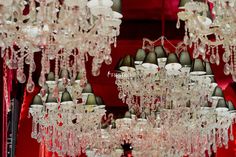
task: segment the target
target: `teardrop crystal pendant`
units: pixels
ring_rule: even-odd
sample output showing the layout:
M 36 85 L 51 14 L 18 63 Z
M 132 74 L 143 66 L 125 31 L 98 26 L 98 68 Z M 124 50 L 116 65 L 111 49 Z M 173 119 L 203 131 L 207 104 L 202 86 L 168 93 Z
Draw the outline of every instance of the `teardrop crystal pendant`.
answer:
M 215 64 L 216 62 L 216 58 L 215 54 L 212 54 L 210 57 L 210 63 Z
M 179 29 L 180 27 L 180 22 L 179 18 L 177 19 L 176 28 Z
M 39 78 L 38 83 L 42 88 L 43 86 L 44 85 L 46 80 L 45 81 L 45 76 L 43 75 L 42 74 Z
M 224 66 L 224 73 L 225 75 L 229 75 L 230 74 L 231 68 L 229 64 L 227 62 Z
M 230 54 L 229 56 L 227 52 L 225 52 L 222 57 L 223 62 L 227 63 L 228 61 L 229 63 L 230 58 Z
M 98 76 L 100 74 L 100 70 L 95 67 L 94 68 L 93 66 L 92 71 L 93 76 Z
M 25 59 L 25 63 L 29 65 L 31 62 L 31 56 L 29 54 Z
M 21 83 L 25 83 L 26 79 L 26 77 L 22 69 L 18 69 L 17 72 L 17 80 Z
M 105 62 L 108 66 L 109 65 L 112 63 L 112 57 L 109 55 L 108 54 L 105 58 Z
M 30 76 L 27 83 L 27 87 L 26 87 L 28 92 L 31 93 L 34 91 L 35 86 L 34 82 L 33 82 L 31 77 Z
M 220 63 L 220 58 L 218 53 L 216 53 L 215 61 L 216 65 L 219 65 Z
M 185 45 L 188 45 L 189 44 L 189 40 L 188 35 L 185 35 L 183 41 Z

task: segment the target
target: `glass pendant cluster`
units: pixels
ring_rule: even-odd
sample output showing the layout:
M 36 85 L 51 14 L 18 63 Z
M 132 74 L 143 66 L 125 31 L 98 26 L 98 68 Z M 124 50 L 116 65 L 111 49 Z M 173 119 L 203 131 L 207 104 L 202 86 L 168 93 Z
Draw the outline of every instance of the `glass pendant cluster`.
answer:
M 167 53 L 162 41 L 157 40 L 155 44 L 152 43 L 151 48 L 143 46 L 143 49 L 138 50 L 135 57 L 128 55 L 121 59 L 118 65 L 120 76 L 117 77 L 116 82 L 119 92 L 119 97 L 128 105 L 129 109 L 124 118 L 116 120 L 116 128 L 107 131 L 113 140 L 117 142 L 117 147 L 122 144 L 131 144 L 133 148 L 133 153 L 135 157 L 150 156 L 158 156 L 162 157 L 169 156 L 174 156 L 178 157 L 186 155 L 192 157 L 205 156 L 206 151 L 210 155 L 215 152 L 217 147 L 228 146 L 229 140 L 233 140 L 233 135 L 232 126 L 235 121 L 236 115 L 235 108 L 231 102 L 226 102 L 221 88 L 217 86 L 214 80 L 214 76 L 209 62 L 204 62 L 200 59 L 191 59 L 189 53 L 185 47 L 177 47 L 176 53 L 172 52 Z
M 56 84 L 52 84 L 53 81 L 46 81 L 47 83 L 45 92 L 41 92 L 36 95 L 33 100 L 29 109 L 29 113 L 32 117 L 32 130 L 31 137 L 37 140 L 41 144 L 46 146 L 47 150 L 56 153 L 60 156 L 65 156 L 67 155 L 75 157 L 80 155 L 81 153 L 85 153 L 88 146 L 93 144 L 95 139 L 94 139 L 93 135 L 100 130 L 101 126 L 101 122 L 102 116 L 104 116 L 106 112 L 104 103 L 100 97 L 94 95 L 91 85 L 88 82 L 82 90 L 82 98 L 78 99 L 73 95 L 73 86 L 77 86 L 80 81 L 79 77 L 77 77 L 76 83 L 71 86 L 61 86 L 60 89 L 58 98 L 53 96 L 53 89 Z M 53 79 L 54 73 L 51 72 L 47 79 Z
M 1 57 L 4 57 L 7 65 L 10 69 L 17 69 L 17 80 L 21 83 L 27 82 L 27 92 L 33 92 L 35 85 L 32 78 L 33 73 L 36 69 L 36 64 L 41 64 L 41 69 L 39 81 L 39 86 L 44 86 L 46 81 L 46 76 L 50 71 L 54 71 L 56 83 L 58 83 L 59 75 L 59 69 L 63 68 L 69 70 L 69 74 L 73 83 L 79 71 L 85 72 L 85 63 L 88 59 L 88 55 L 93 57 L 92 66 L 92 74 L 95 76 L 99 75 L 100 68 L 103 62 L 110 65 L 112 61 L 111 54 L 111 46 L 112 44 L 116 45 L 116 38 L 119 34 L 119 30 L 122 16 L 120 13 L 111 10 L 113 3 L 111 0 L 66 0 L 62 1 L 58 0 L 5 0 L 0 2 L 0 37 Z M 29 65 L 28 75 L 28 79 L 25 73 L 25 64 Z
M 236 4 L 236 0 L 197 0 L 199 1 L 191 0 L 181 0 L 181 9 L 178 14 L 177 28 L 181 27 L 180 26 L 180 20 L 184 21 L 185 25 L 185 31 L 184 42 L 190 46 L 194 48 L 194 57 L 202 56 L 203 60 L 209 57 L 209 60 L 211 63 L 219 65 L 221 58 L 225 64 L 224 65 L 224 71 L 225 75 L 231 74 L 234 82 L 236 79 L 236 42 L 235 38 L 236 30 L 235 16 L 236 10 L 235 8 Z M 209 5 L 214 7 L 210 10 Z M 223 53 L 219 53 L 223 50 Z

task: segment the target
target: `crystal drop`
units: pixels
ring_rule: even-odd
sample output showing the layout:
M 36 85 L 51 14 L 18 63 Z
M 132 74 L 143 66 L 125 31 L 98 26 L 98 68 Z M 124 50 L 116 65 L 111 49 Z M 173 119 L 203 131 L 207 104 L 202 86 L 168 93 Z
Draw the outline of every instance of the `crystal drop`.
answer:
M 108 66 L 109 65 L 112 63 L 112 57 L 110 55 L 106 57 L 105 62 Z
M 5 42 L 4 44 L 3 40 L 0 41 L 0 46 L 2 50 L 3 50 L 5 46 Z
M 232 77 L 233 81 L 236 82 L 236 74 L 233 74 Z
M 202 55 L 202 58 L 205 62 L 206 56 L 205 55 Z
M 49 60 L 54 60 L 56 56 L 53 54 L 49 54 L 48 56 Z
M 94 76 L 98 76 L 100 74 L 100 70 L 99 69 L 96 69 L 92 70 L 92 75 Z
M 1 57 L 2 59 L 5 54 L 4 48 L 2 46 L 1 49 Z
M 231 70 L 229 69 L 231 69 L 229 64 L 227 62 L 224 66 L 224 73 L 225 75 L 229 75 Z
M 27 90 L 30 94 L 31 93 L 34 91 L 35 85 L 33 81 L 32 82 L 32 78 L 29 78 L 27 84 Z
M 184 44 L 187 45 L 189 44 L 189 39 L 187 35 L 185 35 L 184 38 Z
M 176 24 L 176 28 L 179 29 L 180 27 L 180 22 L 179 17 Z
M 232 134 L 230 134 L 230 140 L 234 141 L 232 140 L 234 140 L 234 135 Z
M 32 72 L 34 72 L 36 69 L 36 64 L 34 62 L 30 64 L 31 68 L 32 68 Z
M 215 59 L 216 57 L 213 53 L 210 57 L 210 63 L 215 64 L 216 63 Z
M 31 63 L 31 59 L 30 55 L 28 55 L 25 60 L 26 65 L 27 64 L 30 64 Z
M 25 83 L 26 79 L 26 77 L 24 73 L 23 74 L 23 70 L 19 69 L 17 71 L 17 80 L 21 83 Z
M 220 60 L 218 52 L 215 57 L 216 66 L 217 65 L 221 64 L 220 63 Z
M 195 49 L 194 48 L 193 57 L 194 58 L 198 58 L 199 54 L 199 51 Z
M 225 52 L 222 57 L 222 58 L 225 63 L 229 62 L 230 58 L 230 57 L 227 52 Z
M 44 75 L 41 75 L 39 78 L 38 84 L 42 87 L 45 83 L 45 79 Z

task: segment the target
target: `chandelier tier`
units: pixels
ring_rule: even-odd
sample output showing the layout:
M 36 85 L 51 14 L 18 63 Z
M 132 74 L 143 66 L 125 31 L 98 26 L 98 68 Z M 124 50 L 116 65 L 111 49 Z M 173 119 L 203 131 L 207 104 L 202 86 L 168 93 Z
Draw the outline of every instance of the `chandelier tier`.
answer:
M 205 156 L 206 151 L 209 155 L 213 152 L 216 152 L 216 147 L 228 146 L 228 141 L 233 139 L 232 126 L 236 117 L 235 110 L 231 103 L 226 104 L 222 91 L 214 81 L 214 76 L 211 70 L 210 63 L 197 59 L 191 60 L 189 54 L 183 44 L 179 44 L 176 48 L 177 53 L 166 53 L 165 42 L 164 36 L 154 42 L 150 41 L 148 45 L 143 45 L 143 49 L 138 50 L 136 56 L 136 61 L 129 55 L 125 57 L 119 65 L 121 71 L 116 80 L 119 92 L 119 98 L 123 100 L 129 106 L 129 111 L 123 119 L 116 120 L 116 127 L 115 131 L 117 136 L 113 131 L 109 136 L 115 136 L 116 141 L 121 142 L 116 145 L 130 143 L 134 149 L 134 156 L 145 156 L 145 154 L 149 156 L 171 156 L 178 157 L 186 155 L 193 157 Z
M 64 156 L 68 155 L 73 157 L 78 156 L 82 153 L 85 153 L 88 146 L 95 142 L 93 136 L 101 127 L 101 122 L 102 116 L 104 116 L 106 111 L 105 106 L 102 101 L 100 97 L 95 96 L 92 91 L 91 85 L 88 83 L 82 92 L 82 99 L 77 100 L 73 96 L 73 92 L 71 86 L 67 86 L 60 94 L 59 99 L 53 97 L 53 88 L 47 88 L 46 94 L 43 95 L 42 92 L 38 93 L 34 98 L 30 107 L 29 113 L 32 117 L 32 130 L 31 137 L 35 139 L 40 143 L 46 146 L 49 151 L 56 153 L 60 156 Z
M 209 61 L 218 65 L 220 64 L 220 59 L 221 57 L 224 63 L 224 73 L 227 75 L 231 74 L 234 81 L 236 81 L 236 42 L 235 38 L 236 30 L 235 16 L 234 16 L 236 12 L 235 8 L 236 2 L 235 0 L 226 0 L 220 1 L 216 0 L 198 1 L 191 0 L 184 3 L 186 4 L 182 7 L 183 9 L 178 14 L 177 29 L 181 26 L 179 20 L 185 21 L 185 30 L 184 43 L 194 47 L 194 51 L 193 55 L 196 59 L 200 54 L 204 60 L 208 56 L 210 56 Z M 209 10 L 208 3 L 211 3 L 213 7 L 212 12 L 212 17 L 211 19 L 206 15 Z M 219 51 L 223 47 L 224 53 L 220 56 Z
M 154 106 L 150 106 L 150 104 L 154 104 L 163 105 L 163 107 L 171 106 L 171 103 L 176 102 L 187 101 L 181 105 L 185 105 L 191 99 L 193 99 L 192 102 L 197 104 L 201 104 L 200 98 L 204 98 L 204 101 L 207 100 L 205 96 L 209 96 L 214 89 L 217 84 L 211 83 L 211 79 L 213 76 L 212 72 L 210 68 L 209 62 L 203 62 L 199 59 L 191 60 L 189 53 L 185 51 L 179 54 L 179 58 L 175 53 L 169 53 L 167 57 L 164 47 L 162 45 L 151 49 L 156 51 L 151 51 L 144 56 L 142 61 L 136 61 L 128 54 L 123 60 L 123 62 L 120 66 L 120 70 L 126 70 L 122 71 L 121 75 L 116 78 L 116 83 L 120 92 L 119 97 L 127 103 L 129 107 L 137 105 L 145 105 L 145 104 L 151 108 L 158 109 Z M 144 50 L 139 49 L 136 55 L 136 58 L 140 57 L 140 52 Z M 193 97 L 193 95 L 197 95 L 200 97 Z M 140 110 L 143 106 L 139 107 Z M 165 53 L 166 55 L 160 55 Z M 182 91 L 186 91 L 183 94 Z M 180 107 L 179 105 L 174 107 Z M 138 63 L 136 65 L 133 63 Z
M 21 0 L 9 0 L 11 1 L 2 0 L 0 3 L 0 26 L 1 30 L 0 34 L 1 57 L 5 57 L 7 66 L 11 69 L 17 69 L 17 78 L 20 83 L 24 83 L 26 79 L 24 64 L 25 63 L 29 65 L 29 73 L 27 83 L 27 92 L 33 92 L 35 84 L 32 79 L 32 74 L 36 69 L 36 63 L 40 62 L 35 56 L 36 52 L 41 54 L 41 71 L 38 84 L 43 87 L 46 81 L 46 76 L 50 71 L 54 71 L 55 75 L 55 79 L 58 84 L 59 74 L 58 69 L 67 69 L 72 80 L 73 83 L 79 70 L 83 73 L 85 73 L 85 63 L 87 60 L 89 55 L 93 57 L 92 68 L 92 74 L 96 76 L 100 73 L 99 71 L 102 63 L 111 64 L 112 60 L 110 53 L 112 44 L 116 45 L 116 38 L 119 34 L 119 29 L 121 22 L 122 15 L 118 12 L 112 11 L 111 7 L 114 3 L 110 0 L 67 0 L 63 1 L 55 0 L 48 0 L 44 1 L 38 0 L 31 0 L 27 1 Z M 84 80 L 86 83 L 86 74 L 84 74 Z M 54 68 L 51 64 L 55 64 Z

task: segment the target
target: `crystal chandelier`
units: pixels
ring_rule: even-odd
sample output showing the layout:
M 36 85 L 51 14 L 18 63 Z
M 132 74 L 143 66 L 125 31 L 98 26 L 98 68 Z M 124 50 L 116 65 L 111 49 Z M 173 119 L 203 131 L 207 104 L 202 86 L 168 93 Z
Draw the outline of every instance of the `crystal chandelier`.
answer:
M 45 94 L 41 92 L 36 95 L 33 100 L 30 107 L 29 112 L 32 117 L 32 132 L 31 137 L 35 139 L 40 143 L 45 145 L 48 150 L 61 156 L 78 156 L 82 153 L 85 153 L 88 146 L 95 142 L 93 136 L 101 126 L 101 117 L 106 113 L 105 106 L 100 97 L 95 96 L 92 91 L 91 85 L 88 82 L 82 92 L 82 98 L 78 100 L 72 95 L 72 88 L 68 86 L 62 89 L 64 92 L 60 92 L 59 99 L 53 97 L 53 91 L 51 87 L 47 86 Z
M 114 136 L 110 139 L 116 138 L 112 141 L 120 141 L 116 144 L 117 148 L 121 144 L 130 143 L 134 149 L 133 152 L 134 156 L 171 156 L 178 157 L 186 155 L 192 157 L 205 156 L 206 150 L 209 155 L 213 152 L 216 152 L 216 147 L 228 146 L 228 141 L 233 139 L 232 129 L 232 125 L 235 121 L 236 115 L 235 109 L 232 103 L 227 103 L 224 99 L 222 91 L 214 81 L 214 77 L 209 62 L 203 62 L 199 58 L 192 61 L 183 44 L 179 44 L 176 48 L 177 53 L 167 53 L 164 44 L 164 36 L 155 42 L 149 42 L 148 46 L 143 45 L 143 49 L 138 49 L 135 59 L 129 55 L 122 59 L 118 66 L 121 71 L 116 80 L 119 92 L 119 98 L 123 100 L 129 107 L 129 111 L 123 119 L 116 120 L 116 128 L 108 130 L 110 136 Z M 159 42 L 161 45 L 157 46 Z M 144 52 L 148 50 L 148 53 Z
M 181 27 L 180 26 L 180 20 L 185 21 L 185 30 L 184 43 L 194 47 L 193 55 L 195 59 L 200 55 L 204 59 L 209 56 L 209 61 L 214 64 L 215 62 L 218 66 L 220 63 L 220 57 L 223 61 L 225 63 L 224 68 L 224 73 L 227 75 L 231 74 L 234 81 L 236 81 L 236 57 L 236 41 L 234 37 L 236 33 L 235 15 L 236 11 L 235 9 L 236 1 L 234 0 L 216 0 L 196 1 L 192 0 L 188 1 L 185 1 L 185 5 L 181 8 L 184 8 L 178 13 L 178 17 L 177 28 Z M 207 12 L 209 12 L 209 4 L 212 4 L 213 7 L 212 12 L 212 18 L 207 17 Z M 219 51 L 223 48 L 224 52 L 221 57 Z
M 41 63 L 41 70 L 38 84 L 43 87 L 46 81 L 46 76 L 50 71 L 54 71 L 56 84 L 58 84 L 59 76 L 59 69 L 67 69 L 71 78 L 71 83 L 73 83 L 78 72 L 82 72 L 84 77 L 82 86 L 83 88 L 86 82 L 85 63 L 88 59 L 88 55 L 93 57 L 92 68 L 92 74 L 95 76 L 99 75 L 99 71 L 102 63 L 111 64 L 112 60 L 111 55 L 111 46 L 113 43 L 116 47 L 116 38 L 119 34 L 119 29 L 121 22 L 122 15 L 118 12 L 112 11 L 111 7 L 114 3 L 110 0 L 66 0 L 62 1 L 58 0 L 8 0 L 0 0 L 0 26 L 1 30 L 0 35 L 1 57 L 5 58 L 7 66 L 11 69 L 17 69 L 17 78 L 20 83 L 26 82 L 25 67 L 24 63 L 28 64 L 29 68 L 27 83 L 27 91 L 30 92 L 34 91 L 35 84 L 32 79 L 32 74 L 36 69 L 36 63 Z
M 231 103 L 226 104 L 224 99 L 220 99 L 216 108 L 208 107 L 202 107 L 196 112 L 190 111 L 186 108 L 174 109 L 167 109 L 157 112 L 151 112 L 144 117 L 140 117 L 137 113 L 130 111 L 126 113 L 124 118 L 118 119 L 111 124 L 109 128 L 103 128 L 100 133 L 96 134 L 96 142 L 89 149 L 88 157 L 101 156 L 109 157 L 107 156 L 119 157 L 123 152 L 124 147 L 128 146 L 131 151 L 132 149 L 132 156 L 137 157 L 148 156 L 153 157 L 158 156 L 162 157 L 169 156 L 180 157 L 186 155 L 196 157 L 201 156 L 205 156 L 205 152 L 207 149 L 210 156 L 211 150 L 216 151 L 216 146 L 227 145 L 229 138 L 233 139 L 232 130 L 232 122 L 235 121 L 235 110 Z M 230 128 L 230 136 L 228 138 L 228 128 Z

